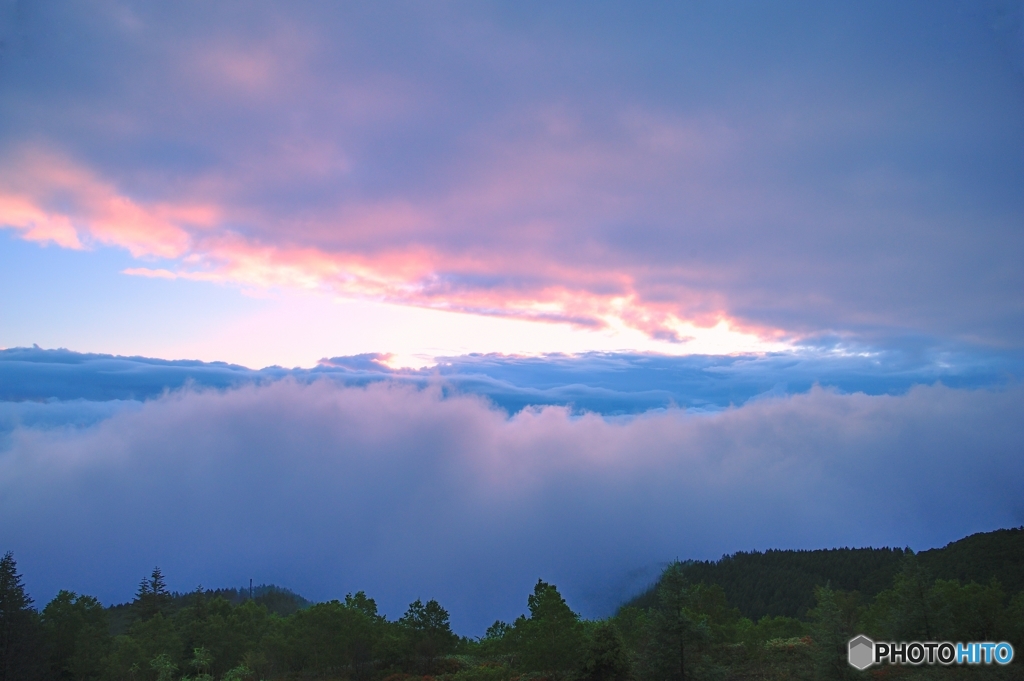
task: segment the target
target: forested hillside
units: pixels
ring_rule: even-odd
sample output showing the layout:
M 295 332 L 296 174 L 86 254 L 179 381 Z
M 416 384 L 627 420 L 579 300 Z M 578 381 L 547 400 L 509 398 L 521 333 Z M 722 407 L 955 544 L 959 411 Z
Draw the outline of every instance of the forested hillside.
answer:
M 163 610 L 167 614 L 173 614 L 189 606 L 199 596 L 208 601 L 217 599 L 225 601 L 232 605 L 237 606 L 251 599 L 255 604 L 265 607 L 270 614 L 286 617 L 313 604 L 301 596 L 285 588 L 269 585 L 257 585 L 251 591 L 247 588 L 200 589 L 196 592 L 184 594 L 173 592 L 168 592 Z M 109 616 L 111 633 L 115 635 L 127 633 L 136 616 L 140 595 L 155 591 L 159 592 L 165 589 L 161 570 L 157 568 L 151 576 L 140 584 L 139 592 L 135 601 L 112 606 L 107 609 Z
M 741 614 L 755 620 L 765 616 L 805 617 L 814 604 L 814 588 L 826 584 L 844 591 L 857 591 L 866 596 L 873 597 L 891 584 L 905 554 L 903 549 L 842 549 L 807 551 L 792 551 L 740 552 L 723 558 L 717 562 L 689 561 L 681 564 L 683 573 L 692 582 L 718 585 L 723 588 L 731 605 L 739 609 Z M 657 602 L 657 584 L 627 605 L 650 608 Z
M 739 552 L 715 561 L 687 561 L 681 564 L 686 578 L 693 582 L 720 585 L 727 595 L 730 605 L 739 609 L 741 614 L 755 620 L 765 616 L 805 617 L 814 604 L 814 589 L 829 584 L 833 589 L 859 593 L 862 598 L 872 598 L 891 585 L 907 553 L 906 549 L 857 549 L 843 548 L 826 550 L 794 551 Z M 1024 527 L 972 535 L 941 548 L 921 552 L 916 556 L 921 569 L 933 579 L 987 583 L 994 577 L 1008 593 L 1017 593 L 1024 589 Z M 656 604 L 657 584 L 626 605 L 645 608 Z
M 923 551 L 918 555 L 922 568 L 936 578 L 942 579 L 984 583 L 993 578 L 997 579 L 1010 594 L 1024 590 L 1024 527 L 975 534 L 950 544 L 943 548 Z
M 497 621 L 478 639 L 461 638 L 451 631 L 448 612 L 436 600 L 413 602 L 402 617 L 392 621 L 380 614 L 373 599 L 362 592 L 316 605 L 281 587 L 224 589 L 169 593 L 159 568 L 141 582 L 132 602 L 106 608 L 93 597 L 63 591 L 38 611 L 25 591 L 12 553 L 0 559 L 0 681 L 72 680 L 77 681 L 256 681 L 262 679 L 347 679 L 353 681 L 682 681 L 686 679 L 873 679 L 872 672 L 856 672 L 845 662 L 846 641 L 860 632 L 879 640 L 1007 641 L 1024 651 L 1023 528 L 974 535 L 940 549 L 918 553 L 897 549 L 852 549 L 738 553 L 715 562 L 674 562 L 654 587 L 603 621 L 582 620 L 553 586 L 540 580 L 524 600 L 526 614 L 509 623 Z M 876 669 L 874 673 L 897 678 L 1024 678 L 1024 664 L 1018 658 L 1008 665 L 976 668 L 928 666 Z

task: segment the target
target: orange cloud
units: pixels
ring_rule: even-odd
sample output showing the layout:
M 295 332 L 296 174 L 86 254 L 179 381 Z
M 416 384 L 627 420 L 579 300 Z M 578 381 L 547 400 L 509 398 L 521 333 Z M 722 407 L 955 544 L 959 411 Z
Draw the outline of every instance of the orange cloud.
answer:
M 344 297 L 369 299 L 444 310 L 567 323 L 589 328 L 630 328 L 662 340 L 685 342 L 694 323 L 711 329 L 724 321 L 737 328 L 724 312 L 724 305 L 709 305 L 707 294 L 690 291 L 676 282 L 658 301 L 645 296 L 635 274 L 619 269 L 566 262 L 544 252 L 545 227 L 525 228 L 525 251 L 499 247 L 448 248 L 424 245 L 425 235 L 445 232 L 443 217 L 452 208 L 416 206 L 401 202 L 346 207 L 335 221 L 300 225 L 295 243 L 281 243 L 226 228 L 224 223 L 233 222 L 231 208 L 187 199 L 149 203 L 131 198 L 110 182 L 56 154 L 32 148 L 0 167 L 6 193 L 0 194 L 0 225 L 18 230 L 25 239 L 79 249 L 95 245 L 122 247 L 137 258 L 170 260 L 166 266 L 129 268 L 123 272 L 133 276 L 188 279 L 266 288 L 293 288 L 324 291 Z M 493 192 L 482 199 L 487 204 L 511 202 L 512 197 Z M 322 242 L 318 247 L 302 243 L 303 237 Z M 747 328 L 764 336 L 779 333 Z M 471 202 L 460 202 L 461 209 L 472 209 Z M 331 235 L 342 242 L 329 245 Z M 273 234 L 289 233 L 284 226 Z M 509 239 L 507 228 L 499 237 Z
M 0 179 L 7 190 L 0 198 L 0 225 L 21 230 L 25 238 L 38 241 L 50 241 L 66 247 L 79 248 L 92 243 L 126 248 L 134 257 L 178 258 L 188 253 L 190 238 L 187 226 L 211 226 L 217 223 L 217 210 L 210 206 L 188 204 L 178 205 L 162 203 L 148 205 L 134 201 L 121 193 L 111 184 L 100 180 L 92 173 L 55 154 L 36 149 L 28 149 L 0 168 Z

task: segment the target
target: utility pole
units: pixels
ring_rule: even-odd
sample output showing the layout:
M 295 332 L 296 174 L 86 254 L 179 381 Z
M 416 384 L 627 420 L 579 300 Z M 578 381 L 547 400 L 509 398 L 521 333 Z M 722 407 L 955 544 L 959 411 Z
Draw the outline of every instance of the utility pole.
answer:
M 253 581 L 251 577 L 250 579 L 249 592 L 249 597 L 251 601 L 253 598 Z

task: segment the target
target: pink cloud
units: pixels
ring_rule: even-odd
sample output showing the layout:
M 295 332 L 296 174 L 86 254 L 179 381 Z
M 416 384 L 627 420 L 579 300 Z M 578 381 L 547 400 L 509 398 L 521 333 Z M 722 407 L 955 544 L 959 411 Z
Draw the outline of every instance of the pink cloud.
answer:
M 0 194 L 0 226 L 21 230 L 21 234 L 24 239 L 43 243 L 53 243 L 66 248 L 77 249 L 83 248 L 76 230 L 67 215 L 50 213 L 38 207 L 31 199 L 21 196 Z
M 661 301 L 645 299 L 636 275 L 628 270 L 595 266 L 576 257 L 565 258 L 553 241 L 565 240 L 564 222 L 518 217 L 515 210 L 544 211 L 566 194 L 585 204 L 583 187 L 613 165 L 613 154 L 584 147 L 552 159 L 548 152 L 528 153 L 501 164 L 496 176 L 482 178 L 479 190 L 467 187 L 448 197 L 416 204 L 406 201 L 351 204 L 309 220 L 285 219 L 285 224 L 271 231 L 259 229 L 249 235 L 225 226 L 234 217 L 250 216 L 258 226 L 274 218 L 225 201 L 193 200 L 143 202 L 134 200 L 92 172 L 59 155 L 31 148 L 7 163 L 3 172 L 13 193 L 4 196 L 2 224 L 20 230 L 25 239 L 46 240 L 75 249 L 94 244 L 122 247 L 138 258 L 158 258 L 175 262 L 172 267 L 126 269 L 127 274 L 191 279 L 263 287 L 289 287 L 329 291 L 339 295 L 459 311 L 556 321 L 601 327 L 614 320 L 653 335 L 672 337 L 674 325 L 687 319 L 710 327 L 729 317 L 723 307 L 706 309 L 706 295 L 674 287 Z M 505 213 L 513 213 L 476 237 L 473 228 Z M 590 244 L 596 258 L 609 265 L 607 248 Z M 580 218 L 614 207 L 613 203 L 582 210 Z M 557 185 L 580 185 L 578 191 Z
M 94 244 L 123 247 L 135 257 L 179 258 L 189 250 L 189 228 L 212 226 L 217 219 L 217 210 L 209 205 L 136 202 L 88 170 L 58 155 L 35 149 L 27 149 L 0 170 L 0 174 L 7 192 L 0 206 L 0 225 L 20 229 L 27 239 L 45 239 L 73 248 Z
M 542 31 L 539 16 L 482 8 L 411 5 L 399 13 L 375 7 L 293 6 L 251 8 L 242 20 L 216 5 L 193 12 L 141 7 L 96 21 L 88 11 L 65 8 L 26 27 L 39 49 L 19 48 L 5 91 L 4 153 L 34 139 L 54 152 L 12 155 L 4 160 L 4 223 L 29 238 L 72 247 L 119 246 L 180 276 L 256 286 L 298 286 L 409 304 L 602 325 L 609 319 L 668 338 L 680 319 L 710 326 L 721 320 L 772 337 L 837 331 L 998 338 L 1012 345 L 1020 335 L 1020 210 L 1017 154 L 1009 153 L 1020 137 L 1016 92 L 979 34 L 950 19 L 969 59 L 951 71 L 930 21 L 876 21 L 859 9 L 811 16 L 776 7 L 759 18 L 712 9 L 698 22 L 657 10 L 625 11 L 611 36 L 596 24 L 553 13 Z M 92 79 L 79 88 L 65 76 L 79 66 Z M 889 55 L 919 53 L 923 56 L 894 68 Z M 84 60 L 70 45 L 97 45 Z
M 776 194 L 736 170 L 749 148 L 762 142 L 710 115 L 687 117 L 649 107 L 624 106 L 598 131 L 569 106 L 546 106 L 519 111 L 464 134 L 458 154 L 419 190 L 350 193 L 349 186 L 375 166 L 373 160 L 350 151 L 344 136 L 324 137 L 315 130 L 274 135 L 240 151 L 240 157 L 184 179 L 170 196 L 164 183 L 148 185 L 160 199 L 145 202 L 93 171 L 55 154 L 29 153 L 8 163 L 7 175 L 21 177 L 21 191 L 10 196 L 7 222 L 26 236 L 66 244 L 120 246 L 138 257 L 170 260 L 157 268 L 183 278 L 256 287 L 290 287 L 432 308 L 578 324 L 592 328 L 621 325 L 661 339 L 684 340 L 687 323 L 710 329 L 725 321 L 732 329 L 777 340 L 819 330 L 790 319 L 787 324 L 765 322 L 762 309 L 829 309 L 837 296 L 832 267 L 816 265 L 813 245 L 799 262 L 803 272 L 816 267 L 814 286 L 800 286 L 791 261 L 815 239 L 805 233 L 816 216 L 791 195 Z M 286 89 L 318 82 L 308 63 L 311 55 L 288 47 L 277 65 L 253 56 L 252 68 Z M 332 191 L 307 201 L 268 202 L 263 195 L 285 196 L 319 184 Z M 892 313 L 881 308 L 851 312 L 845 317 L 855 323 L 884 324 Z M 247 54 L 267 55 L 259 45 L 221 53 L 230 63 L 249 64 Z M 747 229 L 746 224 L 798 223 L 798 228 L 777 238 L 770 228 Z M 61 191 L 73 198 L 70 207 L 51 199 Z M 785 284 L 765 293 L 765 278 Z M 285 95 L 272 88 L 264 96 L 279 99 Z M 131 275 L 153 268 L 127 268 Z M 368 123 L 345 121 L 355 129 Z

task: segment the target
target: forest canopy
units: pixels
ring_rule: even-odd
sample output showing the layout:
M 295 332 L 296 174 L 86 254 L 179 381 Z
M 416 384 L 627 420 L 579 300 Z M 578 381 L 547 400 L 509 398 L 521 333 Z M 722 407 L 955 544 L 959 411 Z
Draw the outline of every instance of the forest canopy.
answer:
M 497 621 L 476 640 L 453 633 L 448 612 L 437 600 L 416 600 L 394 621 L 379 613 L 375 600 L 361 591 L 330 602 L 312 603 L 282 587 L 198 589 L 189 593 L 172 593 L 159 566 L 141 580 L 131 602 L 107 607 L 91 596 L 62 590 L 40 610 L 26 592 L 12 552 L 0 559 L 0 681 L 66 680 L 71 681 L 254 681 L 260 679 L 349 679 L 353 681 L 400 681 L 441 677 L 446 681 L 506 681 L 541 678 L 563 681 L 650 681 L 743 678 L 841 679 L 858 675 L 846 662 L 845 642 L 861 632 L 880 640 L 1008 641 L 1024 651 L 1024 527 L 973 535 L 943 548 L 916 553 L 908 549 L 846 549 L 736 553 L 714 562 L 672 562 L 652 587 L 603 620 L 583 620 L 554 585 L 540 579 L 525 600 L 526 612 L 511 622 Z M 978 670 L 926 667 L 902 669 L 909 678 L 958 678 Z M 1006 667 L 986 669 L 989 678 L 1022 678 L 1018 659 Z

